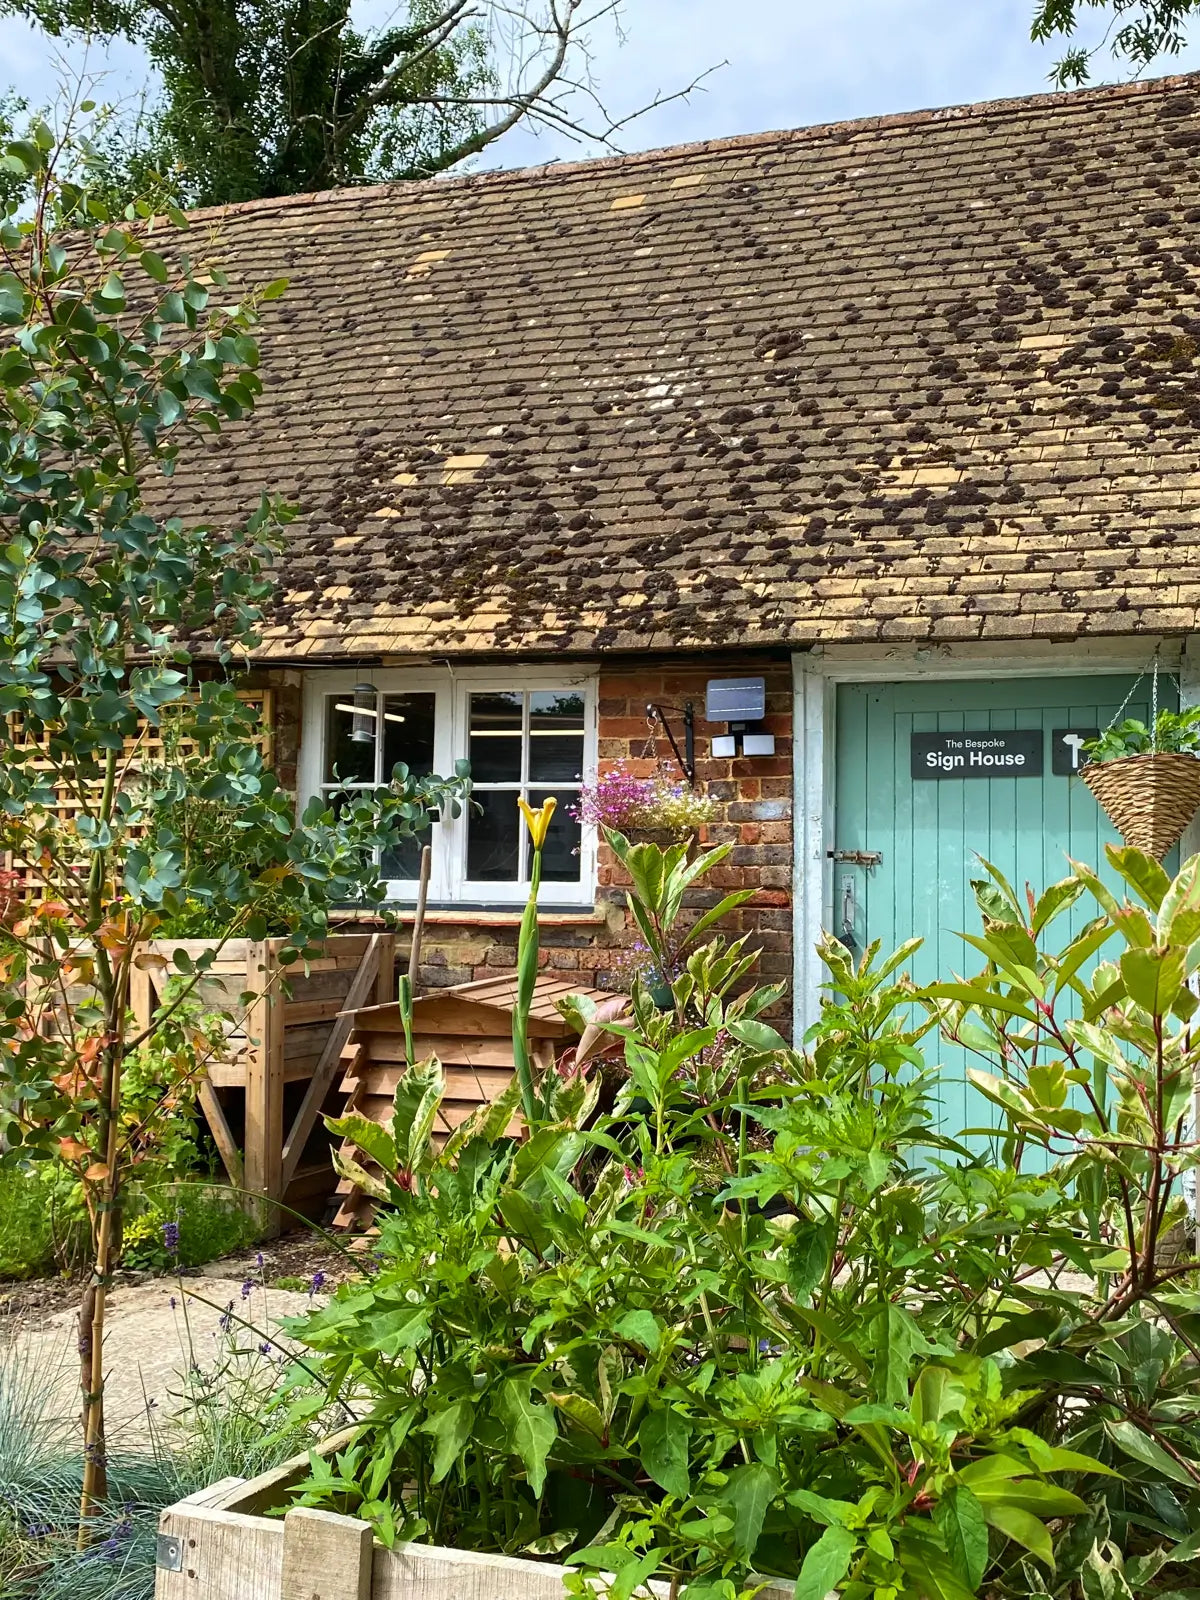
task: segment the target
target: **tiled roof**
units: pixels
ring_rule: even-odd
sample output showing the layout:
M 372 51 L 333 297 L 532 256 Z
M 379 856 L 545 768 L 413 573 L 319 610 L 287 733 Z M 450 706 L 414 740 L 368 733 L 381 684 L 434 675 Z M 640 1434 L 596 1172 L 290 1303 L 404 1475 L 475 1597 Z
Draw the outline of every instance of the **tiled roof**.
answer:
M 292 281 L 264 334 L 265 400 L 251 428 L 233 430 L 183 488 L 213 513 L 233 512 L 261 485 L 299 500 L 265 650 L 277 658 L 797 644 L 820 640 L 1012 638 L 1195 628 L 1200 595 L 1200 77 L 1175 79 L 729 140 L 568 167 L 330 193 L 234 208 L 220 220 L 228 260 L 240 279 Z

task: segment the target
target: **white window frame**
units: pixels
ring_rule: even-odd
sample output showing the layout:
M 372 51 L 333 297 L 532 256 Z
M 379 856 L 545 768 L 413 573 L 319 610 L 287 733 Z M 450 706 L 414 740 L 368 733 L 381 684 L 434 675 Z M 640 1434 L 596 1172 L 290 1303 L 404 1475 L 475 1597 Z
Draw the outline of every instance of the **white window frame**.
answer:
M 403 668 L 363 667 L 351 669 L 314 670 L 304 673 L 302 730 L 298 767 L 298 788 L 301 805 L 323 790 L 326 703 L 329 696 L 349 696 L 357 682 L 370 682 L 382 694 L 433 692 L 436 696 L 434 770 L 443 777 L 453 775 L 456 760 L 468 758 L 469 697 L 472 692 L 571 690 L 581 692 L 584 703 L 583 783 L 594 783 L 597 774 L 597 669 L 537 667 Z M 429 839 L 433 846 L 430 901 L 445 904 L 467 903 L 483 907 L 523 906 L 528 896 L 528 883 L 472 882 L 465 877 L 467 854 L 467 814 L 434 822 Z M 585 824 L 581 836 L 579 882 L 543 882 L 539 898 L 541 905 L 592 908 L 596 892 L 597 829 Z M 416 902 L 417 883 L 409 880 L 387 880 L 387 901 L 401 905 Z M 553 784 L 533 787 L 553 791 Z

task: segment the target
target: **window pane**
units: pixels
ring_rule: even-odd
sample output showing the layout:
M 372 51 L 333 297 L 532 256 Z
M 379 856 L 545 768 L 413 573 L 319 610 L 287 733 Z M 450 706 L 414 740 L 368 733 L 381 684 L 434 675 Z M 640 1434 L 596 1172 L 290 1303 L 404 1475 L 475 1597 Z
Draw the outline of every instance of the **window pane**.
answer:
M 547 731 L 584 731 L 584 702 L 582 694 L 577 692 L 555 691 L 539 691 L 530 694 L 530 732 Z
M 325 753 L 325 781 L 330 783 L 338 781 L 372 783 L 375 775 L 375 741 L 357 742 L 351 739 L 353 716 L 349 709 L 353 704 L 353 694 L 349 691 L 327 698 Z M 373 726 L 375 717 L 367 719 Z
M 433 844 L 434 837 L 433 830 L 427 829 L 416 835 L 381 853 L 381 877 L 388 881 L 418 881 L 420 874 L 421 853 L 424 846 Z
M 577 784 L 582 781 L 583 736 L 558 735 L 531 739 L 529 773 L 530 781 L 550 784 Z
M 488 694 L 471 694 L 470 699 L 470 756 L 473 780 L 478 783 L 497 782 L 519 782 L 521 774 L 522 695 L 518 692 Z
M 476 792 L 472 794 L 469 809 L 467 857 L 467 878 L 473 881 L 515 882 L 518 876 L 521 818 L 514 791 Z
M 434 770 L 434 751 L 436 695 L 431 692 L 385 695 L 383 702 L 383 733 L 384 745 L 382 773 L 385 780 L 390 779 L 395 764 L 403 762 L 415 776 L 430 776 Z
M 555 797 L 559 803 L 552 819 L 543 850 L 542 867 L 543 880 L 547 882 L 579 882 L 581 869 L 580 852 L 581 824 L 570 816 L 570 808 L 577 803 L 577 795 L 558 793 Z M 529 802 L 536 810 L 549 796 L 545 791 L 530 791 Z

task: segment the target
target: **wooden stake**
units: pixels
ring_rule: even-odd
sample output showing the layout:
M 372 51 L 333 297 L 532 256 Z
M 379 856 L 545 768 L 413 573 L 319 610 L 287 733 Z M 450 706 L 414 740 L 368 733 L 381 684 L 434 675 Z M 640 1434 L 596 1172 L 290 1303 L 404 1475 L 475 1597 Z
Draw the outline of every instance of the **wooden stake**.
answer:
M 415 998 L 418 991 L 418 977 L 423 931 L 431 872 L 432 853 L 430 845 L 422 849 L 418 895 L 412 932 L 409 965 L 409 975 L 411 994 Z
M 341 1515 L 310 1508 L 295 1508 L 285 1515 L 282 1577 L 279 1600 L 370 1600 L 373 1560 L 373 1537 L 370 1525 Z

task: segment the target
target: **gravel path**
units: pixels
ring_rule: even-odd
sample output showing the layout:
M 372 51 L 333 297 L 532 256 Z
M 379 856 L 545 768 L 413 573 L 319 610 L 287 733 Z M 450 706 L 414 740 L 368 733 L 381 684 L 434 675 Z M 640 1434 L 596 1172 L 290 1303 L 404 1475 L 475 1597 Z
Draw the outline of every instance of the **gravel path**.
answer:
M 107 1434 L 111 1448 L 130 1449 L 146 1442 L 157 1420 L 169 1417 L 182 1404 L 186 1375 L 194 1363 L 204 1373 L 220 1367 L 234 1345 L 251 1352 L 278 1330 L 278 1319 L 306 1311 L 314 1304 L 307 1293 L 256 1286 L 243 1298 L 243 1278 L 203 1275 L 178 1282 L 165 1279 L 114 1288 L 109 1296 L 105 1344 Z M 12 1343 L 13 1354 L 52 1380 L 55 1405 L 65 1415 L 75 1414 L 79 1404 L 76 1307 L 72 1307 L 52 1313 L 39 1327 L 20 1329 Z M 222 1319 L 230 1306 L 237 1321 L 222 1329 Z

